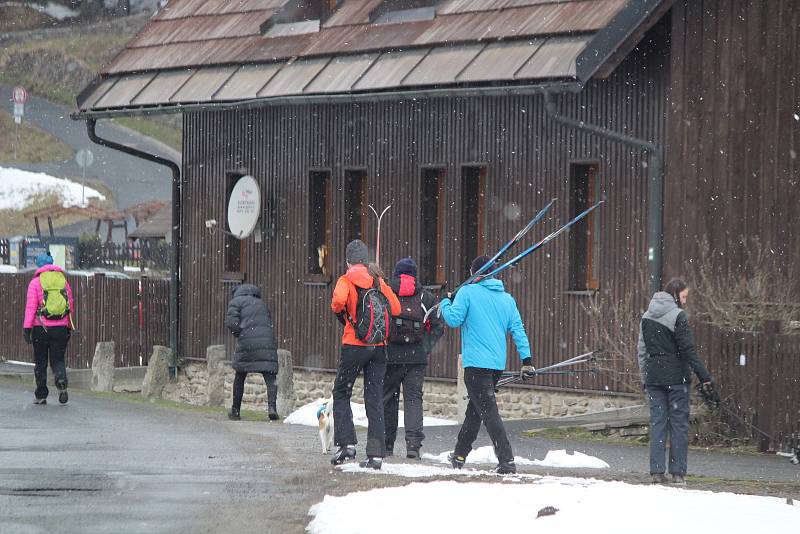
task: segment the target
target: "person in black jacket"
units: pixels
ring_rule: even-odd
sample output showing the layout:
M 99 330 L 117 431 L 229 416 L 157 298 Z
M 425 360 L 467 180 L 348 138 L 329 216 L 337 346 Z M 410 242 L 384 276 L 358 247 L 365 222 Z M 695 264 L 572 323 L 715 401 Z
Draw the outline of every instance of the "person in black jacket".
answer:
M 232 360 L 232 367 L 236 372 L 233 385 L 233 403 L 228 417 L 233 420 L 239 420 L 241 403 L 244 391 L 244 384 L 248 373 L 257 372 L 262 374 L 267 385 L 268 409 L 269 420 L 277 420 L 277 392 L 276 377 L 278 370 L 277 342 L 272 317 L 261 297 L 260 290 L 252 284 L 242 284 L 233 291 L 233 297 L 228 306 L 225 324 L 237 340 Z
M 682 309 L 688 297 L 689 289 L 681 279 L 673 279 L 665 286 L 664 291 L 655 293 L 641 321 L 638 345 L 638 357 L 642 381 L 647 393 L 650 405 L 650 472 L 654 483 L 667 483 L 665 459 L 667 431 L 670 439 L 669 470 L 674 483 L 685 484 L 684 477 L 687 471 L 689 403 L 689 394 L 691 381 L 690 368 L 697 376 L 705 388 L 712 388 L 712 378 L 696 353 L 686 314 Z
M 426 310 L 434 305 L 435 297 L 423 288 L 417 277 L 417 265 L 411 257 L 398 260 L 389 285 L 400 301 L 402 310 L 400 315 L 392 319 L 387 356 L 387 366 L 384 381 L 384 410 L 386 454 L 392 456 L 397 432 L 400 389 L 402 384 L 404 401 L 404 420 L 407 458 L 418 459 L 423 439 L 423 383 L 429 355 L 435 344 L 443 334 L 442 320 L 433 314 L 425 325 L 422 320 Z

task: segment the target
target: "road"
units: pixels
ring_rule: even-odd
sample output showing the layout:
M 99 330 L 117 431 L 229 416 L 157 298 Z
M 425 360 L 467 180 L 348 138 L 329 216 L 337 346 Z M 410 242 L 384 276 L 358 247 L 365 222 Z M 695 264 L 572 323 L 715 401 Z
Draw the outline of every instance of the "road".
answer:
M 331 469 L 328 456 L 320 454 L 316 428 L 275 423 L 226 420 L 221 409 L 212 413 L 170 408 L 91 395 L 72 390 L 69 405 L 59 406 L 52 394 L 48 406 L 32 405 L 32 384 L 0 379 L 0 533 L 80 532 L 85 533 L 259 532 L 304 533 L 308 509 L 327 494 L 336 495 L 382 486 L 406 484 L 411 481 L 386 475 L 345 474 Z M 775 456 L 734 455 L 694 450 L 690 454 L 690 473 L 718 478 L 749 479 L 756 482 L 689 481 L 692 488 L 800 497 L 800 469 Z M 522 467 L 521 472 L 595 477 L 639 482 L 647 480 L 647 449 L 643 447 L 524 438 L 519 432 L 536 424 L 528 420 L 507 424 L 516 455 L 542 459 L 548 450 L 567 448 L 600 457 L 612 466 L 607 470 L 569 470 Z M 458 427 L 427 428 L 423 452 L 439 453 L 451 449 Z M 411 462 L 402 457 L 402 430 L 395 457 L 388 462 Z M 364 430 L 359 429 L 359 459 L 363 458 Z M 476 446 L 490 443 L 483 431 Z
M 107 185 L 112 192 L 120 209 L 151 200 L 169 200 L 171 192 L 171 172 L 165 167 L 97 145 L 89 140 L 84 121 L 72 121 L 68 116 L 72 110 L 34 96 L 29 96 L 25 108 L 24 120 L 50 133 L 75 151 L 85 148 L 91 149 L 95 157 L 93 165 L 87 169 L 87 178 L 99 181 Z M 180 154 L 163 144 L 131 131 L 100 121 L 96 129 L 100 136 L 169 158 L 180 163 Z M 11 166 L 29 171 L 42 172 L 59 177 L 82 177 L 81 169 L 71 157 L 68 161 L 40 164 L 19 164 L 0 161 L 0 165 Z M 0 101 L 4 102 L 3 109 L 11 113 L 12 107 L 10 100 L 12 86 L 0 84 Z

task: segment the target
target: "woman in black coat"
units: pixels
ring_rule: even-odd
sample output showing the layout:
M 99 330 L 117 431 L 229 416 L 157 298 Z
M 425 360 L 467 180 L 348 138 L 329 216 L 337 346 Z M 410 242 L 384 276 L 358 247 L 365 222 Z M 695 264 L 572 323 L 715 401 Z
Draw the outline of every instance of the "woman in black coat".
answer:
M 277 394 L 276 376 L 278 369 L 277 343 L 274 331 L 273 321 L 265 304 L 261 299 L 260 290 L 252 284 L 242 284 L 233 291 L 233 297 L 228 306 L 225 323 L 227 327 L 237 339 L 236 347 L 232 360 L 232 367 L 236 372 L 233 385 L 233 401 L 229 419 L 239 420 L 245 380 L 248 373 L 257 372 L 262 374 L 266 382 L 268 397 L 268 412 L 270 421 L 278 419 L 276 406 Z

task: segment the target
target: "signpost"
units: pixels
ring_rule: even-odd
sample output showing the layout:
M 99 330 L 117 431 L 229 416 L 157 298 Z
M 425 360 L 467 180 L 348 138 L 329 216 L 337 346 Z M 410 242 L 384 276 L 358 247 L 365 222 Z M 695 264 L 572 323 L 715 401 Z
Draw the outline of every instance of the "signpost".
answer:
M 16 142 L 14 145 L 14 159 L 17 160 L 17 147 L 21 141 L 21 134 L 19 126 L 21 124 L 24 113 L 24 105 L 27 100 L 27 92 L 23 86 L 15 86 L 12 91 L 12 100 L 14 104 L 14 117 L 16 138 Z
M 76 162 L 82 169 L 83 176 L 82 181 L 82 200 L 81 205 L 85 207 L 85 194 L 86 172 L 86 168 L 92 165 L 94 158 L 93 154 L 90 150 L 86 149 L 81 149 L 76 153 L 75 160 Z

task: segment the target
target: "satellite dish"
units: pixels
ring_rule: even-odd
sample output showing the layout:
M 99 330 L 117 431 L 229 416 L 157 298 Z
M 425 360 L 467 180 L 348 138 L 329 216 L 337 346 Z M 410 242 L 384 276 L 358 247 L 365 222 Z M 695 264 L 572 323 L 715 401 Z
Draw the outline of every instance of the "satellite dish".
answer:
M 232 190 L 229 198 L 227 216 L 229 229 L 232 234 L 240 239 L 244 239 L 252 233 L 256 226 L 258 221 L 261 208 L 260 203 L 260 191 L 257 181 L 251 176 L 247 175 L 242 177 L 237 181 Z

